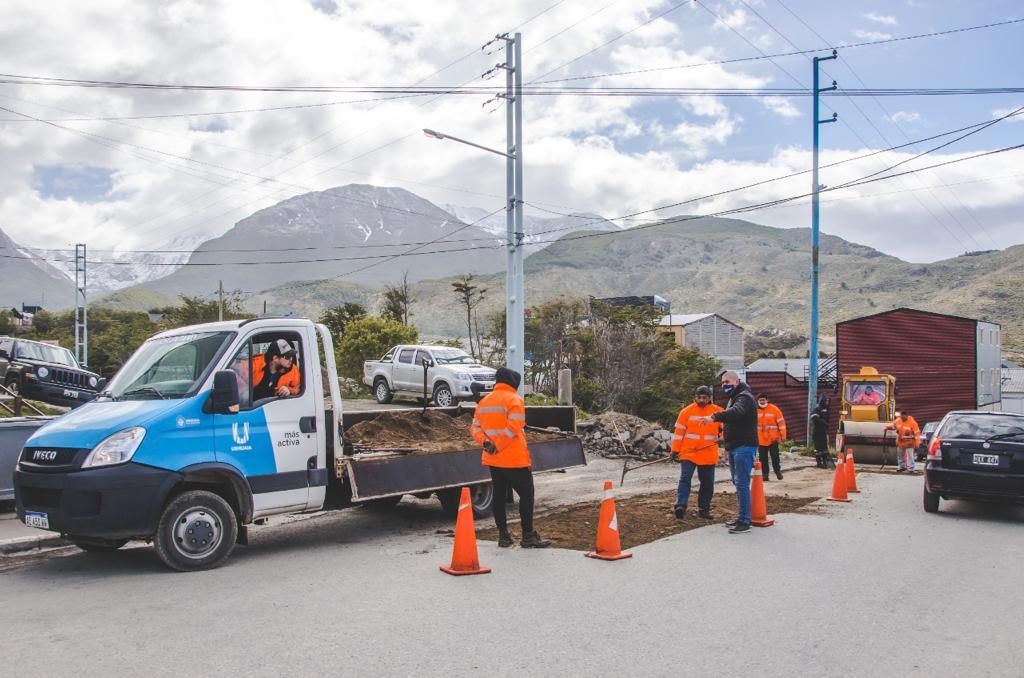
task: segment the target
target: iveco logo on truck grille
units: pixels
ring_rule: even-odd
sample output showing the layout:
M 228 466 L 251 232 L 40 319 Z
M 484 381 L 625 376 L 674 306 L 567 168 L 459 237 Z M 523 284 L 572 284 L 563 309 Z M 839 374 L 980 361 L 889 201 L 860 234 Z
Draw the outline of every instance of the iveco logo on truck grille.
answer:
M 33 457 L 32 457 L 34 461 L 52 461 L 56 460 L 58 452 L 54 450 L 37 450 L 33 452 Z

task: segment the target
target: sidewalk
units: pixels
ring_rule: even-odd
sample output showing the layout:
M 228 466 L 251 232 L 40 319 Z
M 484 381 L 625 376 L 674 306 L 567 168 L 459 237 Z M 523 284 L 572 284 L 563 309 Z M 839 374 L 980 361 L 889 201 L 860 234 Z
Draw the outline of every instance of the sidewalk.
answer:
M 8 507 L 13 509 L 13 504 L 7 502 L 0 504 L 0 510 L 6 511 L 0 514 L 0 555 L 4 555 L 60 546 L 67 544 L 58 533 L 27 527 L 18 520 L 13 510 L 7 512 Z

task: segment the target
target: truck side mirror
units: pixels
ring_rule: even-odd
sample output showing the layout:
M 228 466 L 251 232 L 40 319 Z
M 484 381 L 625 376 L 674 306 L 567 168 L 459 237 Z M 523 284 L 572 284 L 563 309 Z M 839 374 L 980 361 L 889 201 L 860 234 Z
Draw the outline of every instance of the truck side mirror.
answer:
M 239 410 L 240 398 L 238 382 L 235 373 L 229 370 L 220 370 L 215 373 L 213 390 L 209 400 L 210 409 L 213 413 L 222 414 L 236 414 Z

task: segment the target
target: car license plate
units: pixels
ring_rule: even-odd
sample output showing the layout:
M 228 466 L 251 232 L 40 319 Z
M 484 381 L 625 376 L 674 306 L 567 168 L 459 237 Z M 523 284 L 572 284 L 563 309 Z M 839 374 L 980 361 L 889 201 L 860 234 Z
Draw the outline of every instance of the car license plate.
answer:
M 76 390 L 63 389 L 63 397 L 73 399 L 78 399 L 80 393 Z
M 25 512 L 24 517 L 25 526 L 43 529 L 49 529 L 48 513 L 30 512 Z
M 999 456 L 997 455 L 973 454 L 973 464 L 977 465 L 998 466 L 999 464 Z

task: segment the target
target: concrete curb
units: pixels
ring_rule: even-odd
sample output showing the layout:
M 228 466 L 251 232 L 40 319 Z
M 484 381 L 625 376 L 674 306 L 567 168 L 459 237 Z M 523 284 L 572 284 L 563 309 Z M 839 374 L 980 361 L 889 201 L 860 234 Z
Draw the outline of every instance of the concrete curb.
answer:
M 70 545 L 70 543 L 58 535 L 48 535 L 44 536 L 35 536 L 21 537 L 0 541 L 0 555 L 8 555 L 43 549 Z

